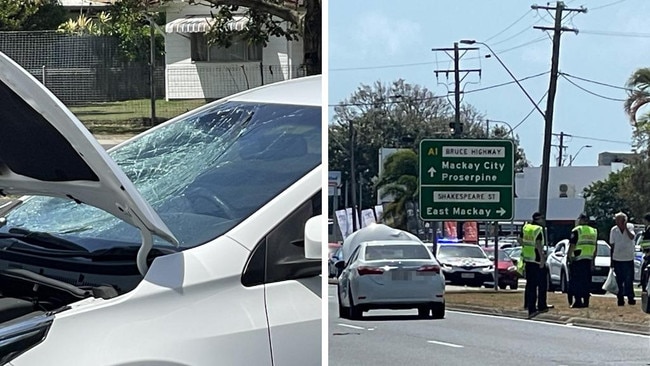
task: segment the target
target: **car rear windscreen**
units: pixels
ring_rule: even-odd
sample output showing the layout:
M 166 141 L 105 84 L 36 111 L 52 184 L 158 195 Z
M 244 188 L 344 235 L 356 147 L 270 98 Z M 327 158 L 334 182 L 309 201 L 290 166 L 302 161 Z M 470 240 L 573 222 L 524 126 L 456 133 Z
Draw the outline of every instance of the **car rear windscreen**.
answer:
M 422 245 L 370 245 L 366 247 L 364 259 L 369 261 L 372 260 L 383 260 L 406 259 L 431 259 L 428 249 Z

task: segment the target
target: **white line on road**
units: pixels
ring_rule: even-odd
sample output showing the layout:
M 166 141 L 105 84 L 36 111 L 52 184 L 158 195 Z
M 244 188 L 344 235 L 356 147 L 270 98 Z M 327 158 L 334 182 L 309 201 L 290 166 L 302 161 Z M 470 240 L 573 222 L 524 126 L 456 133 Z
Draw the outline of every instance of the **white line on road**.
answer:
M 347 324 L 339 323 L 337 325 L 341 326 L 342 327 L 346 327 L 354 329 L 362 330 L 366 330 L 365 328 L 357 326 Z
M 462 348 L 465 346 L 449 343 L 437 341 L 433 341 L 429 340 L 431 341 L 427 341 L 428 343 L 441 345 L 456 348 Z

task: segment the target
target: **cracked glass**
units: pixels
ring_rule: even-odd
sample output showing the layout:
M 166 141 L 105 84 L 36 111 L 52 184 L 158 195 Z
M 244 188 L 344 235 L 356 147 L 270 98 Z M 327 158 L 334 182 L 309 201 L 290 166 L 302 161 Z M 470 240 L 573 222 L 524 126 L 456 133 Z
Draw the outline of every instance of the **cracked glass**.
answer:
M 321 108 L 310 106 L 225 102 L 200 109 L 174 122 L 159 126 L 109 153 L 177 238 L 182 248 L 194 247 L 218 237 L 239 223 L 296 181 L 321 164 Z M 32 197 L 6 215 L 7 223 L 0 231 L 5 232 L 15 227 L 52 234 L 77 243 L 91 251 L 107 247 L 140 245 L 141 239 L 138 229 L 97 208 L 63 199 L 47 197 Z M 163 240 L 155 238 L 155 245 L 171 246 Z

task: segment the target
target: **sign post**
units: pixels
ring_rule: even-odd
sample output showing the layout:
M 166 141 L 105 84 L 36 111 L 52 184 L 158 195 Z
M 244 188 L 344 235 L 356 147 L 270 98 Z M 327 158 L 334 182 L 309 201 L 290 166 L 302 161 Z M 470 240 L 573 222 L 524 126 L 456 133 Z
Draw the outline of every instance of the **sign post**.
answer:
M 433 221 L 504 221 L 513 219 L 514 146 L 511 140 L 432 139 L 425 139 L 420 142 L 420 165 L 419 169 L 420 197 L 420 215 L 422 220 Z

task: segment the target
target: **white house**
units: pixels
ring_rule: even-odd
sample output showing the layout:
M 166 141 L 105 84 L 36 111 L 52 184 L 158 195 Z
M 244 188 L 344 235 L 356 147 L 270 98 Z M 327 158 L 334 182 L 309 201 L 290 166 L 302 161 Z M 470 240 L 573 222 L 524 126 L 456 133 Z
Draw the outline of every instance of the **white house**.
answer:
M 165 7 L 167 22 L 165 29 L 166 70 L 165 75 L 166 99 L 218 99 L 257 86 L 303 76 L 301 65 L 303 58 L 303 50 L 302 41 L 288 41 L 284 38 L 271 37 L 266 47 L 249 45 L 242 41 L 236 42 L 229 48 L 223 48 L 215 45 L 209 46 L 205 35 L 214 20 L 209 12 L 213 10 L 206 2 L 196 1 L 193 5 L 184 0 L 176 0 Z M 243 16 L 237 16 L 227 25 L 234 30 L 244 30 L 249 20 Z

